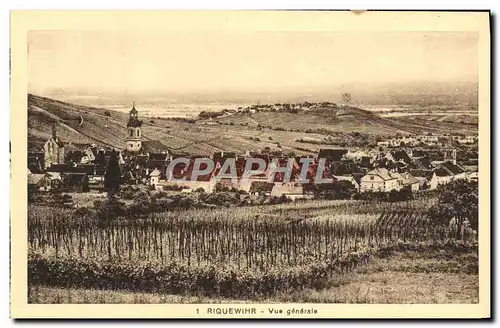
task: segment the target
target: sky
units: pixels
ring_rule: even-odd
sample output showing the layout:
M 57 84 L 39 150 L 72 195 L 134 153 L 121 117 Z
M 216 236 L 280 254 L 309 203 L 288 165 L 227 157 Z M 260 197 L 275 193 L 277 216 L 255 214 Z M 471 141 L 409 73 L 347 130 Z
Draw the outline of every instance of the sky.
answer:
M 82 94 L 96 92 L 159 92 L 228 91 L 248 90 L 259 91 L 291 91 L 304 87 L 321 88 L 349 83 L 368 83 L 373 84 L 427 81 L 446 82 L 478 82 L 478 34 L 470 32 L 308 32 L 285 31 L 281 32 L 237 31 L 172 31 L 121 31 L 30 31 L 28 38 L 29 68 L 29 91 L 42 95 L 54 89 L 70 90 Z

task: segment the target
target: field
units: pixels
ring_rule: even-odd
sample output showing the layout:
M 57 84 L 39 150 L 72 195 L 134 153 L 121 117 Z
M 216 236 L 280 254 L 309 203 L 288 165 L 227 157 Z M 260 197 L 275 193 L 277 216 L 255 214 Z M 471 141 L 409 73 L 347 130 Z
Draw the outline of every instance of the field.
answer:
M 473 303 L 478 303 L 477 254 L 473 248 L 461 254 L 445 249 L 443 250 L 429 250 L 425 252 L 394 252 L 388 257 L 373 257 L 368 265 L 359 267 L 347 274 L 337 276 L 329 281 L 328 287 L 320 290 L 306 289 L 289 293 L 279 293 L 270 297 L 258 297 L 246 300 L 216 297 L 116 291 L 76 288 L 49 287 L 36 285 L 31 288 L 29 296 L 30 303 L 129 303 L 142 304 L 177 303 L 351 303 L 392 304 Z
M 436 274 L 436 281 L 442 281 L 447 274 L 456 274 L 456 267 L 453 257 L 464 255 L 472 267 L 466 274 L 474 274 L 474 248 L 450 241 L 446 229 L 429 225 L 425 213 L 434 200 L 424 198 L 397 204 L 367 201 L 313 201 L 276 205 L 226 208 L 181 210 L 150 215 L 146 218 L 118 218 L 105 221 L 92 217 L 77 217 L 67 210 L 54 211 L 47 207 L 33 206 L 29 208 L 29 243 L 28 278 L 33 302 L 48 302 L 62 293 L 84 302 L 98 296 L 103 300 L 117 298 L 124 292 L 129 295 L 146 295 L 137 298 L 161 296 L 164 301 L 217 300 L 238 301 L 315 299 L 319 301 L 329 299 L 333 302 L 383 302 L 376 295 L 366 296 L 366 286 L 358 278 L 374 269 L 366 279 L 385 279 L 380 274 L 393 264 L 383 262 L 389 253 L 404 257 L 412 252 L 423 257 L 418 260 L 424 266 L 411 270 L 414 281 L 422 281 L 421 270 L 438 255 L 450 261 L 451 272 L 432 265 L 429 273 Z M 470 287 L 472 277 L 454 277 Z M 333 287 L 347 289 L 338 294 L 330 295 Z M 445 255 L 432 253 L 438 248 L 445 250 Z

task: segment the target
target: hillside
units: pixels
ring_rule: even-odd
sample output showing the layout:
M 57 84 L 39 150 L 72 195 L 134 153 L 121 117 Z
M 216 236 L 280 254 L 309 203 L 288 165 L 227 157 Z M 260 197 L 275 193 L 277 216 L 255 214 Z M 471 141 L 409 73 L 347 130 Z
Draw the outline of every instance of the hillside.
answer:
M 234 114 L 221 117 L 204 122 L 211 124 L 215 123 L 225 125 L 243 125 L 256 128 L 260 126 L 271 129 L 285 130 L 301 132 L 309 131 L 340 132 L 358 132 L 372 134 L 421 133 L 429 132 L 436 133 L 463 132 L 474 131 L 474 126 L 461 124 L 461 121 L 447 120 L 439 123 L 441 125 L 429 124 L 416 120 L 387 118 L 383 118 L 374 113 L 356 107 L 340 108 L 325 107 L 312 110 L 307 110 L 296 113 L 292 113 L 284 111 L 264 111 L 248 114 L 240 112 Z
M 275 148 L 279 145 L 286 151 L 292 151 L 299 155 L 314 153 L 317 149 L 331 145 L 321 143 L 325 135 L 334 132 L 362 132 L 375 135 L 400 133 L 447 132 L 476 128 L 470 125 L 444 121 L 438 124 L 424 124 L 420 121 L 388 119 L 358 108 L 351 107 L 333 110 L 322 108 L 311 111 L 297 113 L 279 112 L 260 112 L 252 114 L 237 113 L 211 120 L 192 122 L 162 118 L 144 119 L 143 136 L 146 140 L 158 140 L 178 153 L 209 155 L 218 150 L 243 152 L 250 150 L 262 149 L 266 147 Z M 71 142 L 76 145 L 94 143 L 101 146 L 123 149 L 125 143 L 128 114 L 110 110 L 71 104 L 30 94 L 28 98 L 28 149 L 40 149 L 49 136 L 52 124 L 56 123 L 58 136 L 65 142 Z M 305 137 L 319 141 L 312 144 L 297 141 Z M 141 116 L 140 104 L 137 108 Z

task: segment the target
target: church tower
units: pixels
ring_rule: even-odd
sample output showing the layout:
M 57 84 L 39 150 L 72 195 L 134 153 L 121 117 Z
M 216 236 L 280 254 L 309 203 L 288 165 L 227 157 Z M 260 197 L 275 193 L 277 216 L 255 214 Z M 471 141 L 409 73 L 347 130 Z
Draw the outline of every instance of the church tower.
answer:
M 135 101 L 133 104 L 133 108 L 131 109 L 129 119 L 127 125 L 127 127 L 126 150 L 132 152 L 137 152 L 141 150 L 142 144 L 142 139 L 141 130 L 142 122 L 138 118 L 138 112 L 135 107 Z

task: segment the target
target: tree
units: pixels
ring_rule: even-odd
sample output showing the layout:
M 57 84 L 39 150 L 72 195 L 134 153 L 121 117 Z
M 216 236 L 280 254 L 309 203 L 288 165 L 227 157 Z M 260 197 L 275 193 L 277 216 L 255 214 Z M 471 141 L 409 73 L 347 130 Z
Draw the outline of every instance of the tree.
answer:
M 451 219 L 455 218 L 457 230 L 455 236 L 456 240 L 461 238 L 461 227 L 465 220 L 468 219 L 472 229 L 478 229 L 478 186 L 477 182 L 468 182 L 464 180 L 457 180 L 439 190 L 438 203 L 429 209 L 428 215 L 434 224 L 444 226 L 448 225 Z
M 401 201 L 405 201 L 410 200 L 414 197 L 413 196 L 412 190 L 410 186 L 404 186 L 399 192 L 399 200 Z
M 333 183 L 319 184 L 314 188 L 314 192 L 317 197 L 327 199 L 350 199 L 355 192 L 355 188 L 353 184 L 349 181 L 345 180 L 338 181 L 334 181 Z
M 110 159 L 105 173 L 104 180 L 104 184 L 105 188 L 108 193 L 108 197 L 113 197 L 117 193 L 118 193 L 121 182 L 121 170 L 118 161 L 118 153 L 114 149 L 111 153 Z
M 219 182 L 217 182 L 215 186 L 215 192 L 226 192 L 230 191 L 230 188 L 226 186 Z

